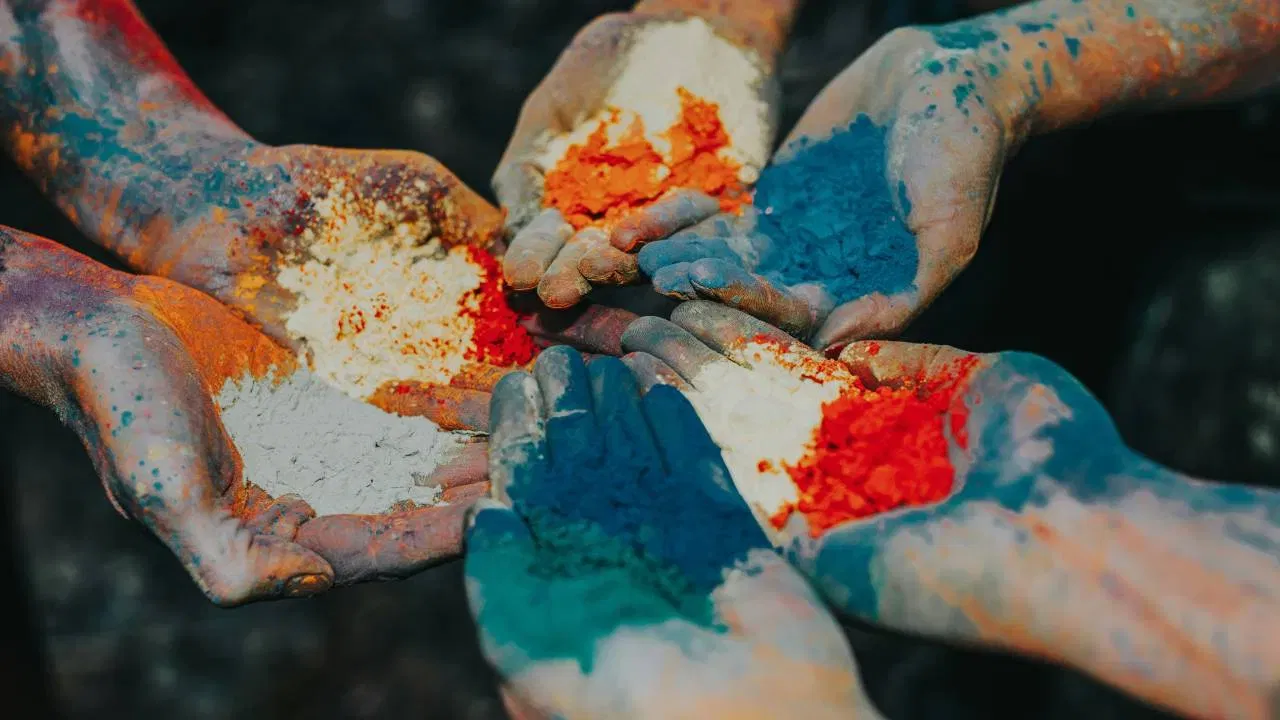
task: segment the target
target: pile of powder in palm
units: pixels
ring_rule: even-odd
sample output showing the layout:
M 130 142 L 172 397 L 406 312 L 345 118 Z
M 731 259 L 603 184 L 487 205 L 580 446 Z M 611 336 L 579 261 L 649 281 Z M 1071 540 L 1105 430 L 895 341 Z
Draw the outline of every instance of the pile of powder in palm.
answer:
M 223 423 L 243 460 L 246 479 L 274 496 L 291 493 L 301 496 L 321 515 L 340 513 L 382 513 L 407 502 L 420 505 L 437 505 L 441 494 L 440 488 L 419 486 L 416 481 L 456 455 L 463 446 L 459 435 L 442 432 L 429 419 L 391 415 L 349 396 L 302 368 L 284 378 L 255 378 L 251 373 L 225 382 L 215 400 L 221 411 Z
M 913 287 L 919 258 L 915 239 L 895 207 L 886 176 L 886 131 L 862 114 L 847 128 L 838 130 L 827 140 L 799 140 L 793 155 L 766 168 L 756 186 L 755 205 L 762 210 L 759 220 L 763 232 L 774 238 L 786 238 L 794 251 L 779 254 L 777 266 L 766 269 L 787 284 L 822 282 L 840 302 L 874 292 L 893 294 Z M 904 187 L 898 188 L 904 214 L 910 211 Z
M 786 469 L 799 491 L 799 499 L 770 518 L 776 528 L 782 529 L 795 511 L 803 514 L 814 537 L 841 523 L 903 507 L 939 502 L 952 492 L 955 472 L 949 454 L 949 439 L 962 449 L 967 447 L 966 423 L 968 414 L 962 395 L 978 357 L 970 356 L 928 378 L 918 377 L 898 387 L 869 390 L 860 383 L 823 407 L 821 424 L 815 429 L 806 455 Z
M 675 189 L 695 189 L 720 200 L 722 211 L 734 211 L 751 198 L 738 178 L 740 167 L 736 161 L 718 155 L 730 142 L 719 119 L 717 108 L 679 88 L 682 110 L 679 120 L 664 133 L 672 150 L 662 155 L 645 136 L 643 121 L 636 116 L 617 139 L 610 139 L 610 129 L 624 126 L 624 113 L 615 109 L 582 144 L 570 147 L 562 158 L 545 176 L 544 205 L 558 209 L 575 228 L 608 223 L 655 202 Z
M 549 138 L 538 160 L 548 180 L 545 204 L 557 208 L 578 227 L 623 214 L 627 209 L 646 205 L 674 187 L 696 188 L 721 200 L 723 210 L 732 210 L 750 199 L 744 188 L 755 181 L 771 150 L 772 122 L 769 108 L 757 91 L 766 77 L 759 56 L 724 39 L 702 18 L 693 18 L 677 22 L 654 23 L 638 29 L 627 46 L 624 61 L 602 105 L 606 110 L 580 124 L 574 132 Z
M 751 549 L 769 546 L 759 527 L 741 505 L 711 498 L 696 485 L 711 480 L 668 473 L 637 452 L 610 452 L 606 463 L 599 466 L 550 467 L 545 480 L 510 487 L 514 507 L 525 517 L 546 553 L 530 571 L 559 578 L 596 573 L 615 568 L 621 576 L 633 578 L 631 587 L 659 592 L 688 617 L 708 614 L 708 594 L 722 583 L 724 571 L 744 559 Z M 653 392 L 676 392 L 669 388 L 656 388 Z M 622 441 L 610 446 L 628 448 Z M 601 418 L 601 424 L 608 427 L 608 418 Z M 661 528 L 653 525 L 661 517 Z
M 321 232 L 305 231 L 302 239 L 310 242 L 307 253 L 291 258 L 276 278 L 281 286 L 295 294 L 297 302 L 284 327 L 299 343 L 305 360 L 315 372 L 355 398 L 365 399 L 387 383 L 411 381 L 444 386 L 467 364 L 477 361 L 517 365 L 530 361 L 535 347 L 505 299 L 496 265 L 485 250 L 470 246 L 445 247 L 437 238 L 422 243 L 420 236 L 430 228 L 395 222 L 395 215 L 381 202 L 370 208 L 338 184 L 329 194 L 312 199 L 317 218 L 325 224 Z
M 856 378 L 840 363 L 796 350 L 764 338 L 758 338 L 743 342 L 737 349 L 751 369 L 726 361 L 706 365 L 690 380 L 696 389 L 685 392 L 714 441 L 719 445 L 738 491 L 752 508 L 761 524 L 768 527 L 768 518 L 801 498 L 785 466 L 799 461 L 822 418 L 823 405 L 836 399 L 845 388 L 852 386 Z

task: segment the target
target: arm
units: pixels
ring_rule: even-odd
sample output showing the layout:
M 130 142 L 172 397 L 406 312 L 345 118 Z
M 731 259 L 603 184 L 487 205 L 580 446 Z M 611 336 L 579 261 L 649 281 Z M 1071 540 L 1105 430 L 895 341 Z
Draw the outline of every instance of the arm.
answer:
M 800 550 L 801 559 L 835 603 L 860 616 L 893 627 L 957 641 L 1008 648 L 1075 667 L 1133 695 L 1191 717 L 1271 718 L 1280 684 L 1280 493 L 1193 480 L 1139 457 L 1125 447 L 1104 408 L 1064 370 L 1043 359 L 1019 353 L 984 356 L 959 405 L 945 419 L 966 433 L 954 435 L 949 455 L 955 467 L 955 494 L 940 504 L 834 527 L 817 541 L 815 554 Z M 893 343 L 851 345 L 841 357 L 863 377 L 891 380 L 923 371 L 929 376 L 961 356 L 958 351 Z
M 221 177 L 230 163 L 248 156 L 258 144 L 217 110 L 187 76 L 129 0 L 4 0 L 0 5 L 0 119 L 5 147 L 18 163 L 85 233 L 137 266 L 150 266 L 158 248 L 148 246 L 147 235 L 163 232 L 161 217 L 176 225 L 199 206 L 233 206 L 238 198 L 212 181 Z M 237 197 L 243 200 L 265 185 L 271 170 L 263 168 L 263 176 Z
M 1280 1 L 1270 0 L 1045 0 L 931 29 L 934 39 L 947 50 L 977 50 L 991 75 L 1009 91 L 1001 94 L 1013 105 L 1011 116 L 1023 119 L 1022 133 L 1039 133 L 1090 120 L 1126 108 L 1226 99 L 1247 94 L 1276 82 L 1280 64 Z
M 711 21 L 719 19 L 740 29 L 750 45 L 760 50 L 767 56 L 776 56 L 782 49 L 802 0 L 640 0 L 633 9 L 637 12 L 651 14 L 678 13 L 691 16 L 699 16 Z

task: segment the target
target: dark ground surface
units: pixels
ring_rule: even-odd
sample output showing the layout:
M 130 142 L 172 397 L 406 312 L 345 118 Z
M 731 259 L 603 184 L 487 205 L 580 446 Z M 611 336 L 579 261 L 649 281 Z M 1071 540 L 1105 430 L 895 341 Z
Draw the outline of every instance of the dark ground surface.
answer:
M 1206 110 L 1117 120 L 1031 142 L 1007 170 L 995 219 L 974 266 L 912 331 L 910 336 L 980 350 L 1021 349 L 1043 353 L 1073 371 L 1109 406 L 1129 443 L 1160 462 L 1205 477 L 1267 484 L 1280 478 L 1280 183 L 1280 103 L 1273 99 Z M 0 459 L 15 568 L 6 575 L 20 600 L 0 647 L 19 650 L 24 637 L 43 661 L 11 668 L 0 658 L 7 712 L 41 686 L 63 716 L 94 718 L 502 718 L 464 603 L 459 565 L 452 564 L 400 583 L 347 589 L 322 598 L 221 611 L 208 604 L 161 545 L 111 510 L 79 442 L 48 413 L 0 393 Z M 203 89 L 233 118 L 264 140 L 358 147 L 406 147 L 434 154 L 476 188 L 485 188 L 521 102 L 578 26 L 619 2 L 527 0 L 414 1 L 150 0 L 138 2 Z M 890 718 L 1158 718 L 1085 678 L 1042 666 L 852 630 L 869 690 Z M 787 120 L 793 120 L 817 90 L 865 47 L 872 33 L 862 2 L 813 0 L 784 65 Z M 0 163 L 0 222 L 49 236 L 104 260 L 8 165 Z M 894 4 L 895 22 L 925 8 L 941 14 L 951 2 Z

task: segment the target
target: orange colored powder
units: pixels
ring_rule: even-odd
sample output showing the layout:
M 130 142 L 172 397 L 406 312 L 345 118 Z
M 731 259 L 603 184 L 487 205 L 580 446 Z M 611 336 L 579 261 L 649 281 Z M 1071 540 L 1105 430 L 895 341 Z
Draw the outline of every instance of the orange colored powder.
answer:
M 915 506 L 941 501 L 953 491 L 955 471 L 950 459 L 946 422 L 950 420 L 951 439 L 962 449 L 967 447 L 966 424 L 969 412 L 962 399 L 966 382 L 978 358 L 970 356 L 930 378 L 919 377 L 897 388 L 881 387 L 870 391 L 856 378 L 852 389 L 823 407 L 823 417 L 807 453 L 794 466 L 785 466 L 799 492 L 799 501 L 782 509 L 770 519 L 775 527 L 781 529 L 795 511 L 804 514 L 814 537 L 841 523 L 906 506 Z
M 608 145 L 608 130 L 621 122 L 621 113 L 615 109 L 610 111 L 610 119 L 600 124 L 584 143 L 572 146 L 545 178 L 544 205 L 558 209 L 577 230 L 595 224 L 607 224 L 656 201 L 672 189 L 696 189 L 720 200 L 722 212 L 735 212 L 752 198 L 738 179 L 739 164 L 718 154 L 732 142 L 720 119 L 718 106 L 680 88 L 681 116 L 663 135 L 671 144 L 670 158 L 664 158 L 645 137 L 643 123 L 638 117 L 613 146 Z

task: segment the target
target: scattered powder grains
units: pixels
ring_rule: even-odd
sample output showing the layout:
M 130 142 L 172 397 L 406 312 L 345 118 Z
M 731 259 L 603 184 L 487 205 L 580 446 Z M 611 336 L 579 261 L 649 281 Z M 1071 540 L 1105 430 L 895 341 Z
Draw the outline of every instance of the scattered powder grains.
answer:
M 468 246 L 444 247 L 437 238 L 422 242 L 430 229 L 381 219 L 393 216 L 381 205 L 371 213 L 348 206 L 358 202 L 338 184 L 331 193 L 312 202 L 318 217 L 327 223 L 323 233 L 304 232 L 304 240 L 311 240 L 308 254 L 294 258 L 277 274 L 278 283 L 295 294 L 298 303 L 286 322 L 286 330 L 301 342 L 304 358 L 318 375 L 355 398 L 367 398 L 388 381 L 411 381 L 444 385 L 468 363 L 524 364 L 532 358 L 535 347 L 504 298 L 495 261 L 484 249 Z
M 696 188 L 720 199 L 726 212 L 749 200 L 744 188 L 755 181 L 768 158 L 772 137 L 770 110 L 757 91 L 764 77 L 758 57 L 720 37 L 701 17 L 683 21 L 643 26 L 633 37 L 621 69 L 603 104 L 607 109 L 581 125 L 575 132 L 548 139 L 539 162 L 547 177 L 546 205 L 559 208 L 576 227 L 612 218 L 653 201 L 674 187 Z
M 949 455 L 946 422 L 949 416 L 951 436 L 962 449 L 968 444 L 964 429 L 968 409 L 958 399 L 978 358 L 971 356 L 929 379 L 921 378 L 897 388 L 866 389 L 855 378 L 854 387 L 823 406 L 821 421 L 803 458 L 785 467 L 799 492 L 799 500 L 782 509 L 770 519 L 780 530 L 795 511 L 804 514 L 814 537 L 843 522 L 907 506 L 933 503 L 946 497 L 953 489 L 954 471 Z

